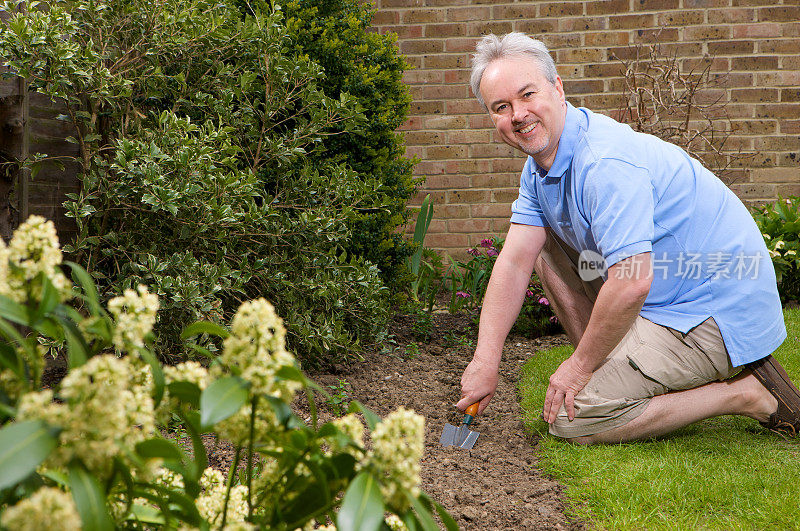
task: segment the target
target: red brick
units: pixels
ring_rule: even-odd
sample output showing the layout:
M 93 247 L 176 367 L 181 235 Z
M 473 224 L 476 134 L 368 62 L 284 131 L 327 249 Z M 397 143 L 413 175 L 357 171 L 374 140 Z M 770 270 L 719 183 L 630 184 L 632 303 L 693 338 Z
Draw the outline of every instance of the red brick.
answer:
M 440 24 L 428 24 L 424 25 L 424 37 L 429 38 L 460 37 L 464 35 L 463 27 L 459 24 L 445 23 Z
M 557 31 L 558 25 L 558 19 L 545 19 L 523 20 L 513 20 L 513 30 L 536 36 L 546 34 Z
M 444 77 L 442 71 L 422 70 L 414 69 L 416 70 L 408 70 L 404 73 L 403 80 L 404 82 L 409 84 L 426 83 L 436 83 L 440 84 L 444 82 Z
M 737 134 L 752 135 L 777 134 L 777 121 L 771 120 L 745 120 L 743 121 L 731 121 L 731 132 Z
M 513 172 L 516 177 L 514 183 L 519 183 L 519 176 L 522 170 L 524 163 L 524 157 L 521 153 L 517 158 L 503 158 L 495 159 L 492 163 L 492 169 L 497 172 Z
M 729 0 L 683 0 L 683 7 L 688 9 L 693 8 L 705 8 L 726 6 L 729 5 Z
M 787 184 L 777 185 L 775 189 L 775 195 L 780 196 L 785 198 L 791 196 L 796 196 L 800 195 L 800 184 Z
M 563 2 L 549 3 L 545 3 L 539 4 L 539 17 L 559 17 L 581 15 L 583 14 L 583 2 Z
M 446 102 L 447 114 L 457 114 L 484 113 L 485 111 L 477 99 L 471 98 L 472 99 L 460 100 L 452 100 Z
M 771 7 L 761 8 L 757 10 L 758 20 L 768 22 L 791 22 L 800 20 L 800 7 L 796 6 L 781 6 L 777 7 Z
M 655 21 L 655 16 L 652 14 L 636 14 L 634 15 L 626 15 L 609 17 L 609 29 L 615 30 L 624 29 L 637 29 L 654 27 Z
M 733 34 L 734 38 L 748 38 L 771 37 L 776 37 L 781 35 L 780 25 L 775 23 L 758 23 L 754 24 L 737 25 L 733 27 Z
M 376 26 L 394 24 L 398 24 L 400 20 L 399 12 L 391 10 L 386 10 L 384 11 L 379 11 L 374 14 L 372 20 L 372 24 Z
M 424 128 L 436 130 L 445 129 L 459 129 L 467 127 L 467 117 L 461 116 L 441 115 L 443 116 L 432 116 L 424 118 Z
M 465 189 L 471 187 L 471 177 L 464 175 L 429 175 L 425 183 L 425 188 L 430 190 L 443 189 L 452 189 L 456 188 L 461 189 Z
M 490 194 L 490 190 L 476 190 L 473 189 L 469 190 L 452 190 L 447 192 L 447 204 L 465 204 L 484 203 L 489 202 Z
M 386 8 L 409 7 L 421 7 L 425 5 L 425 0 L 381 0 L 381 9 Z
M 770 6 L 775 4 L 775 0 L 731 0 L 732 6 Z M 790 3 L 789 1 L 785 3 Z
M 427 40 L 406 40 L 400 43 L 400 49 L 403 54 L 420 54 L 439 53 L 444 51 L 444 42 L 440 39 L 429 39 Z
M 485 143 L 491 141 L 491 133 L 488 131 L 452 131 L 447 134 L 447 142 L 450 144 L 468 144 Z
M 790 153 L 781 153 L 778 158 L 777 165 L 783 167 L 791 167 L 794 171 L 795 179 L 800 181 L 798 174 L 798 160 L 800 160 L 800 153 L 792 152 Z M 794 134 L 800 133 L 800 131 L 795 131 Z
M 537 17 L 537 7 L 536 3 L 530 3 L 526 4 L 522 4 L 499 6 L 492 7 L 491 19 L 496 20 L 503 20 L 519 18 L 534 19 Z M 481 19 L 490 20 L 488 13 L 484 16 L 480 17 L 475 17 L 471 20 L 479 20 Z
M 600 1 L 590 1 L 586 3 L 586 15 L 599 15 L 624 13 L 629 11 L 629 0 L 602 0 Z
M 445 71 L 444 76 L 445 83 L 460 84 L 469 85 L 470 71 L 465 69 L 454 69 Z
M 486 144 L 472 145 L 470 148 L 470 157 L 483 158 L 509 157 L 515 155 L 515 149 L 505 144 L 495 143 Z
M 420 25 L 389 25 L 389 26 L 380 26 L 380 33 L 385 35 L 391 33 L 395 34 L 399 39 L 412 38 L 419 38 L 423 36 L 423 30 L 424 26 Z
M 593 64 L 588 64 L 583 66 L 584 74 L 585 77 L 590 78 L 614 76 L 619 76 L 624 71 L 624 67 L 620 63 L 606 62 L 607 63 Z
M 407 145 L 427 145 L 435 143 L 439 144 L 444 143 L 445 139 L 444 132 L 428 131 L 414 131 L 405 133 L 405 140 Z
M 432 100 L 447 99 L 457 99 L 469 97 L 468 88 L 463 85 L 426 85 L 423 87 L 423 95 L 424 99 Z
M 759 86 L 795 86 L 800 85 L 800 72 L 794 71 L 780 71 L 782 72 L 764 73 L 758 73 L 756 79 Z
M 709 42 L 708 45 L 708 53 L 712 55 L 745 54 L 750 54 L 754 52 L 755 43 L 751 40 L 743 40 L 741 41 L 731 41 Z
M 732 89 L 730 92 L 730 98 L 732 102 L 777 102 L 779 97 L 779 93 L 778 89 L 757 88 L 743 88 L 739 89 Z M 781 99 L 781 101 L 787 101 L 782 99 Z
M 630 44 L 630 33 L 626 31 L 621 31 L 619 32 L 612 32 L 588 33 L 584 34 L 584 44 L 587 46 L 595 46 L 595 47 L 612 45 L 619 46 Z
M 468 152 L 468 146 L 440 145 L 442 146 L 428 146 L 426 154 L 428 160 L 442 160 L 462 158 L 467 156 Z
M 450 52 L 467 52 L 471 53 L 475 51 L 477 41 L 473 38 L 450 38 L 445 40 L 445 51 Z
M 517 199 L 519 192 L 518 186 L 513 188 L 499 189 L 492 190 L 492 202 L 499 203 L 510 203 Z
M 583 94 L 594 94 L 603 92 L 604 86 L 604 80 L 566 80 L 563 82 L 564 86 L 565 92 L 572 95 Z
M 512 26 L 511 22 L 483 21 L 476 22 L 467 23 L 465 28 L 462 28 L 466 36 L 481 36 L 490 33 L 494 33 L 499 35 L 508 33 L 512 31 Z
M 474 115 L 469 117 L 469 126 L 472 128 L 485 128 L 494 129 L 494 124 L 491 119 L 491 118 L 485 110 L 480 115 Z
M 775 196 L 775 185 L 771 184 L 751 184 L 734 184 L 730 186 L 731 190 L 738 196 L 741 198 L 766 198 Z
M 776 53 L 789 53 L 793 54 L 797 52 L 798 44 L 796 40 L 768 40 L 766 41 L 761 41 L 757 43 L 758 52 L 771 54 Z
M 425 242 L 426 246 L 438 249 L 445 249 L 457 247 L 467 247 L 469 244 L 469 239 L 466 234 L 452 234 L 447 233 L 443 234 L 427 234 Z
M 421 161 L 414 166 L 415 174 L 420 175 L 431 175 L 442 174 L 446 173 L 446 163 L 439 161 Z
M 800 37 L 800 23 L 793 22 L 795 23 L 784 23 L 780 24 L 780 37 L 788 37 L 795 38 Z
M 455 233 L 484 233 L 490 229 L 491 225 L 488 219 L 456 219 L 447 221 L 447 227 L 450 232 Z
M 731 38 L 732 30 L 731 26 L 716 26 L 704 25 L 702 26 L 695 26 L 683 28 L 683 36 L 684 40 L 716 40 L 729 39 Z
M 581 16 L 583 17 L 571 18 L 562 18 L 558 20 L 558 30 L 563 32 L 568 31 L 603 30 L 608 29 L 608 17 L 597 17 Z M 553 23 L 553 21 L 549 20 L 547 22 Z
M 465 218 L 469 217 L 471 205 L 449 205 L 446 204 L 442 205 L 436 205 L 437 215 L 441 214 L 444 219 L 448 219 Z
M 410 109 L 410 114 L 439 114 L 444 113 L 445 107 L 445 102 L 441 101 L 427 101 L 425 102 L 412 102 Z
M 432 54 L 424 56 L 423 61 L 423 68 L 430 69 L 459 69 L 469 67 L 469 56 L 465 54 Z
M 657 15 L 657 23 L 659 27 L 672 26 L 685 26 L 705 23 L 705 12 L 701 10 L 681 10 L 679 11 L 671 11 L 659 13 Z
M 760 56 L 738 57 L 731 58 L 731 70 L 746 70 L 750 71 L 757 70 L 774 70 L 778 68 L 778 56 L 768 56 L 758 55 Z
M 723 24 L 734 23 L 751 22 L 755 21 L 755 10 L 748 8 L 727 8 L 723 9 L 708 10 L 708 24 Z
M 605 59 L 606 53 L 605 49 L 589 48 L 578 48 L 576 49 L 566 49 L 557 51 L 557 62 L 562 63 L 576 63 L 599 62 Z
M 780 102 L 800 102 L 800 88 L 791 88 L 787 89 L 780 89 Z M 773 101 L 777 101 L 776 97 Z
M 486 188 L 509 187 L 518 186 L 520 181 L 519 172 L 515 173 L 502 173 L 482 174 L 472 175 L 472 186 L 478 188 L 484 187 Z
M 658 28 L 656 29 L 640 29 L 633 32 L 633 39 L 635 43 L 641 42 L 648 43 L 653 43 L 674 42 L 680 39 L 678 35 L 679 30 L 675 28 Z
M 422 121 L 421 117 L 415 116 L 411 116 L 406 120 L 404 124 L 400 126 L 399 130 L 404 131 L 417 130 L 421 128 L 421 121 Z
M 639 11 L 650 11 L 654 10 L 663 11 L 669 9 L 677 9 L 679 6 L 679 0 L 634 0 L 633 2 L 634 10 Z
M 781 135 L 779 136 L 770 136 L 755 138 L 754 141 L 754 149 L 759 150 L 786 151 L 796 151 L 800 150 L 800 137 L 794 136 Z
M 753 170 L 751 174 L 754 182 L 771 183 L 797 183 L 800 179 L 800 168 L 796 167 L 782 168 L 766 168 Z
M 510 206 L 506 204 L 490 203 L 483 205 L 470 205 L 470 215 L 474 217 L 495 218 L 508 218 L 511 214 Z
M 490 172 L 492 169 L 492 161 L 485 159 L 474 159 L 469 158 L 461 160 L 453 160 L 445 162 L 447 171 L 449 173 L 478 174 L 484 174 Z
M 400 22 L 404 24 L 425 23 L 429 23 L 442 22 L 446 21 L 446 9 L 414 9 L 407 11 L 401 11 Z
M 555 50 L 562 48 L 567 48 L 577 50 L 581 49 L 581 37 L 579 33 L 570 32 L 572 33 L 558 33 L 543 35 L 542 34 L 541 39 L 551 51 L 551 55 L 553 55 Z
M 493 219 L 492 229 L 494 233 L 499 234 L 505 235 L 510 227 L 510 219 Z
M 467 22 L 477 20 L 487 20 L 491 18 L 491 7 L 473 7 L 463 7 L 451 8 L 446 10 L 447 16 L 447 20 L 451 22 Z

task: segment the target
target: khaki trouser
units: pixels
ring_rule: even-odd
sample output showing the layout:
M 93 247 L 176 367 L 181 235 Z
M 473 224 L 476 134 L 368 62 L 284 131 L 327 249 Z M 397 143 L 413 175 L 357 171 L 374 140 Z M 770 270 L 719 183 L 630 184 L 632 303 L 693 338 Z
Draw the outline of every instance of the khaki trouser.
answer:
M 550 426 L 550 433 L 565 438 L 592 435 L 624 425 L 644 412 L 651 398 L 668 392 L 693 388 L 715 381 L 727 379 L 737 373 L 739 369 L 732 366 L 717 324 L 711 317 L 685 334 L 638 316 L 628 332 L 595 372 L 585 388 L 575 396 L 575 419 L 570 421 L 563 405 L 558 413 L 556 421 Z M 574 291 L 585 294 L 593 303 L 603 283 L 602 278 L 585 283 L 578 274 L 578 254 L 549 230 L 542 254 L 543 261 Z

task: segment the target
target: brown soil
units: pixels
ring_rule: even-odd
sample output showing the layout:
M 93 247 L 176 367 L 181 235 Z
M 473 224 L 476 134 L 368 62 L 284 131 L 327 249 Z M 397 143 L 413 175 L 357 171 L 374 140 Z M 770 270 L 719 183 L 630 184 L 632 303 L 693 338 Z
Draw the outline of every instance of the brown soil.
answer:
M 348 370 L 310 375 L 319 385 L 341 387 L 341 380 L 347 380 L 349 398 L 358 399 L 382 417 L 401 405 L 412 409 L 426 418 L 425 452 L 422 461 L 422 488 L 447 509 L 462 529 L 486 530 L 503 529 L 583 529 L 583 524 L 568 519 L 564 513 L 562 486 L 545 476 L 537 467 L 536 441 L 524 432 L 518 398 L 517 383 L 520 366 L 538 350 L 565 343 L 565 336 L 551 336 L 531 340 L 520 337 L 510 337 L 506 344 L 497 393 L 484 414 L 476 419 L 471 428 L 481 434 L 472 450 L 441 446 L 439 439 L 445 423 L 459 425 L 464 416 L 453 407 L 460 394 L 460 377 L 472 355 L 476 336 L 475 327 L 466 315 L 434 314 L 433 333 L 428 341 L 415 340 L 410 317 L 400 316 L 391 326 L 396 344 L 390 353 L 368 353 L 365 360 Z M 409 344 L 417 343 L 418 354 Z

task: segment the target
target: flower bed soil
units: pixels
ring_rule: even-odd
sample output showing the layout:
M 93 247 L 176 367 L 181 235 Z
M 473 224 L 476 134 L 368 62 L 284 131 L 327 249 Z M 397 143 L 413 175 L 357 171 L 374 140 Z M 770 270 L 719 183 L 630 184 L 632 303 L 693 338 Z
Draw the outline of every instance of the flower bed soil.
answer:
M 417 340 L 418 352 L 413 354 L 408 344 L 415 341 L 410 318 L 402 316 L 395 319 L 391 327 L 396 345 L 391 353 L 368 353 L 364 362 L 345 370 L 309 375 L 323 387 L 338 386 L 342 378 L 349 383 L 348 397 L 360 401 L 382 416 L 402 405 L 412 409 L 426 418 L 425 453 L 422 460 L 422 488 L 443 505 L 454 517 L 462 529 L 485 530 L 506 529 L 583 529 L 582 523 L 569 520 L 564 513 L 562 487 L 537 469 L 536 440 L 524 433 L 517 392 L 518 373 L 523 363 L 539 350 L 566 343 L 566 336 L 550 336 L 532 340 L 511 336 L 507 342 L 501 367 L 498 391 L 484 414 L 475 420 L 472 428 L 481 434 L 472 450 L 441 446 L 439 440 L 445 422 L 459 425 L 464 416 L 453 407 L 459 397 L 461 375 L 473 352 L 473 345 L 464 344 L 468 339 L 474 345 L 476 330 L 467 315 L 434 314 L 433 334 L 428 342 Z M 329 406 L 321 403 L 320 419 L 330 418 Z M 460 344 L 453 346 L 453 335 L 462 337 Z

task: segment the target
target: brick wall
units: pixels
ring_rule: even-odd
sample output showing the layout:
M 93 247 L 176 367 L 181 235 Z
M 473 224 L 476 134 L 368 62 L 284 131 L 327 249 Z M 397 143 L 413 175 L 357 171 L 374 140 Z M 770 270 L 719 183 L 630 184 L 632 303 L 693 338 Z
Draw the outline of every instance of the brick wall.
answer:
M 622 65 L 619 59 L 630 58 L 637 44 L 662 43 L 664 52 L 676 53 L 684 65 L 711 60 L 712 73 L 721 74 L 718 93 L 730 120 L 731 136 L 726 146 L 750 155 L 735 164 L 741 167 L 727 174 L 732 189 L 748 204 L 759 204 L 781 195 L 800 194 L 800 0 L 569 0 L 560 2 L 469 0 L 372 0 L 377 10 L 372 24 L 380 33 L 396 32 L 399 48 L 413 68 L 405 76 L 414 98 L 409 118 L 404 126 L 408 154 L 420 157 L 415 172 L 428 178 L 417 202 L 429 192 L 435 201 L 435 213 L 425 245 L 458 255 L 487 235 L 506 233 L 511 203 L 515 197 L 524 158 L 497 140 L 489 118 L 472 95 L 468 85 L 470 55 L 481 34 L 520 31 L 542 40 L 552 52 L 570 102 L 612 115 L 621 105 Z

